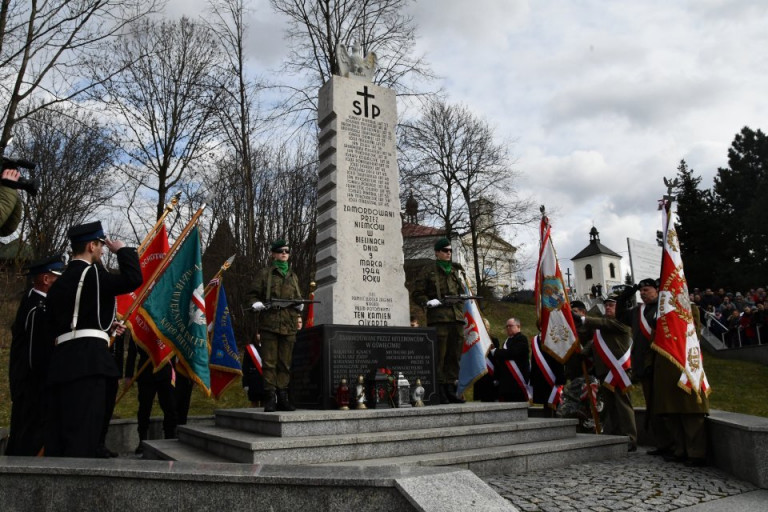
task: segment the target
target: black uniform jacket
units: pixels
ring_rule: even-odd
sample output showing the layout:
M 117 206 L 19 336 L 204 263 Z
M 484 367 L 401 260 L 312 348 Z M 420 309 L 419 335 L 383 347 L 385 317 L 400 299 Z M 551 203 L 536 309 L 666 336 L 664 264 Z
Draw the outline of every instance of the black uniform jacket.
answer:
M 109 273 L 100 263 L 89 266 L 86 261 L 77 259 L 71 261 L 67 268 L 50 289 L 47 303 L 51 315 L 54 335 L 58 336 L 70 332 L 78 286 L 82 273 L 88 268 L 81 292 L 80 305 L 76 329 L 87 329 L 108 330 L 114 318 L 116 296 L 133 291 L 142 284 L 142 275 L 136 249 L 125 247 L 116 252 L 120 274 Z M 119 377 L 120 373 L 104 339 L 96 337 L 83 337 L 67 341 L 54 347 L 49 374 L 49 383 L 53 384 L 72 381 L 86 376 L 99 375 L 110 377 Z
M 525 383 L 528 383 L 530 378 L 530 355 L 529 344 L 526 336 L 518 332 L 515 336 L 509 338 L 503 343 L 502 347 L 496 350 L 494 354 L 495 372 L 496 377 L 499 383 L 499 394 L 504 398 L 511 401 L 527 401 L 527 397 L 512 374 L 506 364 L 507 361 L 514 361 L 522 373 Z

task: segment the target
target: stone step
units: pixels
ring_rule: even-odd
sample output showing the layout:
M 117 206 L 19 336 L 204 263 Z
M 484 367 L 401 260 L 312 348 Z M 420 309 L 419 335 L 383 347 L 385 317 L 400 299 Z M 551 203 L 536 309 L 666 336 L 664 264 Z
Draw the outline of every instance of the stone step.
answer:
M 329 466 L 358 466 L 375 467 L 413 465 L 424 466 L 447 466 L 468 469 L 479 476 L 526 472 L 565 466 L 576 463 L 615 459 L 627 456 L 628 438 L 624 436 L 577 434 L 575 437 L 513 445 L 503 445 L 438 453 L 379 458 L 322 464 Z
M 210 452 L 193 446 L 181 443 L 178 439 L 160 439 L 156 440 L 142 441 L 143 450 L 143 458 L 150 460 L 164 460 L 181 461 L 199 463 L 234 463 L 234 462 Z
M 407 408 L 351 410 L 300 410 L 292 412 L 265 413 L 259 408 L 216 410 L 216 426 L 279 437 L 292 437 L 326 435 L 345 435 L 366 432 L 378 432 L 412 430 L 416 429 L 449 427 L 478 424 L 505 423 L 523 421 L 528 419 L 528 406 L 524 403 L 473 403 Z
M 471 425 L 338 435 L 302 436 L 282 438 L 220 427 L 188 426 L 178 427 L 178 436 L 180 441 L 232 461 L 244 463 L 287 464 L 311 464 L 397 456 L 425 454 L 461 449 L 472 449 L 497 446 L 502 439 L 505 445 L 575 437 L 576 419 L 555 419 L 533 418 L 524 421 L 514 422 Z

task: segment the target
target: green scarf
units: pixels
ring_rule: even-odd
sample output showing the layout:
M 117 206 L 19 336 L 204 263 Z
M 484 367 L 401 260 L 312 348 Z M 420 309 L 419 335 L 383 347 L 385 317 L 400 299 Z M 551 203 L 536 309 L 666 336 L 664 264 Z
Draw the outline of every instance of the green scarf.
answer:
M 437 265 L 447 274 L 451 274 L 450 273 L 452 269 L 452 262 L 450 261 L 436 260 Z
M 272 265 L 278 269 L 282 276 L 286 276 L 288 272 L 289 268 L 289 263 L 286 261 L 273 260 Z

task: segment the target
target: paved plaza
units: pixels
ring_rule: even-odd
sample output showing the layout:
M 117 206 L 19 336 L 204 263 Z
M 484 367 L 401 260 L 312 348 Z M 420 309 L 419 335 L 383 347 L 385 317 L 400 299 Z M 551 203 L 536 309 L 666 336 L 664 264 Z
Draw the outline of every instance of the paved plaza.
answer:
M 691 468 L 679 463 L 665 462 L 661 457 L 648 456 L 642 448 L 638 452 L 632 453 L 625 459 L 603 462 L 594 462 L 560 468 L 513 475 L 488 476 L 483 478 L 489 485 L 521 511 L 532 512 L 548 512 L 585 511 L 604 512 L 621 511 L 636 512 L 645 511 L 663 512 L 676 510 L 691 511 L 768 511 L 768 491 L 759 489 L 750 483 L 735 478 L 713 467 Z

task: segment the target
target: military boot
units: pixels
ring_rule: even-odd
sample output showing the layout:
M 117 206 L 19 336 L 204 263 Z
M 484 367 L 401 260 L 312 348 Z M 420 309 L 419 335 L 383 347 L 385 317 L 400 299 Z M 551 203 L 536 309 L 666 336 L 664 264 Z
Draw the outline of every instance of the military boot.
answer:
M 450 384 L 446 385 L 447 390 L 446 393 L 449 403 L 465 403 L 465 400 L 459 397 L 456 393 L 457 388 L 455 384 Z
M 284 411 L 295 411 L 296 409 L 294 405 L 292 405 L 289 399 L 287 390 L 283 389 L 277 389 L 277 410 Z
M 439 384 L 438 386 L 439 392 L 439 396 L 440 404 L 449 404 L 450 402 L 448 398 L 447 392 L 448 388 L 448 384 Z
M 277 399 L 274 390 L 269 390 L 265 393 L 267 393 L 267 397 L 265 401 L 264 408 L 264 412 L 275 412 L 277 404 Z

